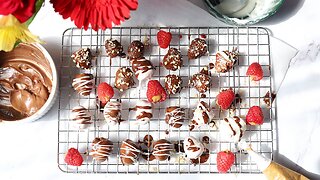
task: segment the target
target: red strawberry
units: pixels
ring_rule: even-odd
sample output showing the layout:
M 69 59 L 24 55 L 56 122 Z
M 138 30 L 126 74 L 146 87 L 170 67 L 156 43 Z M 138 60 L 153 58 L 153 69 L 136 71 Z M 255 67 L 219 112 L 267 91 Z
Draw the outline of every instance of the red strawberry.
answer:
M 220 108 L 224 110 L 228 109 L 231 105 L 235 97 L 235 95 L 232 89 L 230 88 L 228 89 L 222 90 L 216 97 L 216 104 L 221 107 Z
M 103 82 L 99 84 L 97 90 L 99 100 L 103 103 L 107 103 L 114 95 L 114 91 L 112 87 L 108 84 L 105 82 Z
M 172 34 L 169 32 L 165 32 L 167 31 L 160 30 L 157 34 L 157 38 L 159 46 L 162 48 L 166 48 L 168 47 L 170 43 L 172 38 Z
M 81 166 L 83 161 L 83 158 L 78 150 L 74 148 L 70 148 L 66 154 L 64 161 L 69 165 L 76 166 Z
M 226 173 L 231 167 L 234 164 L 235 160 L 235 156 L 231 151 L 227 150 L 225 151 L 220 151 L 217 155 L 217 168 L 220 173 Z
M 263 71 L 261 65 L 259 63 L 255 62 L 256 63 L 252 63 L 248 68 L 246 74 L 248 76 L 250 76 L 251 80 L 256 81 L 258 81 L 262 79 L 263 77 Z
M 259 125 L 263 124 L 264 120 L 263 112 L 262 111 L 260 107 L 258 106 L 251 106 L 246 116 L 246 122 L 251 125 Z
M 147 95 L 148 101 L 154 103 L 161 102 L 165 100 L 166 100 L 167 95 L 165 90 L 162 86 L 158 80 L 150 80 L 148 83 Z

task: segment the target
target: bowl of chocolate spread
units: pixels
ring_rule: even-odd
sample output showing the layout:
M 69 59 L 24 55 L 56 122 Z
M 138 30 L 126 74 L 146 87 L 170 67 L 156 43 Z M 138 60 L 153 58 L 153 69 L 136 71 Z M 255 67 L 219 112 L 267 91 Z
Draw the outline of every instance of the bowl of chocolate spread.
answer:
M 57 93 L 57 73 L 56 68 L 52 59 L 48 52 L 39 44 L 26 44 L 20 43 L 13 51 L 7 52 L 0 51 L 0 121 L 5 122 L 30 122 L 40 118 L 53 106 Z

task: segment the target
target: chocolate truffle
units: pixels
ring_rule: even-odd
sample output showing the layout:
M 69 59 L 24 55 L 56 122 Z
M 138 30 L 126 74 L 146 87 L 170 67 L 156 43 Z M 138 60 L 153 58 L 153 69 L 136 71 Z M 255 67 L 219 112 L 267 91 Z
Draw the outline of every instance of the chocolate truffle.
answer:
M 222 138 L 223 139 L 236 143 L 240 141 L 243 135 L 246 130 L 246 122 L 242 119 L 237 116 L 233 116 L 235 117 L 224 118 L 224 120 L 220 122 L 220 126 L 219 127 Z
M 76 65 L 76 67 L 84 69 L 87 69 L 91 68 L 92 64 L 92 57 L 91 50 L 88 48 L 84 48 L 82 49 L 81 49 L 75 52 L 71 55 L 71 57 L 73 61 Z
M 182 89 L 182 80 L 180 76 L 174 75 L 167 75 L 164 80 L 165 82 L 165 87 L 168 93 L 169 94 L 173 94 L 180 93 L 180 92 Z
M 142 59 L 134 59 L 132 62 L 132 66 L 133 72 L 134 72 L 136 77 L 139 81 L 143 81 L 151 78 L 153 74 L 154 68 L 151 62 L 151 61 L 148 60 L 144 58 L 140 58 Z
M 227 49 L 226 51 L 218 52 L 216 53 L 215 70 L 219 73 L 224 73 L 229 71 L 234 65 L 237 62 L 238 58 L 238 53 L 234 50 L 230 52 Z
M 135 59 L 139 59 L 143 57 L 144 51 L 144 45 L 141 41 L 137 40 L 136 40 L 132 42 L 131 43 L 128 48 L 128 58 L 131 60 Z
M 72 84 L 73 88 L 81 95 L 84 96 L 88 96 L 93 88 L 93 76 L 92 74 L 84 73 L 80 73 L 82 74 L 77 74 L 73 80 Z
M 121 121 L 121 106 L 120 102 L 116 101 L 110 101 L 104 106 L 104 110 L 103 112 L 105 120 L 106 121 L 108 125 L 113 125 L 113 126 L 120 123 Z
M 126 165 L 130 165 L 135 163 L 137 160 L 140 153 L 140 150 L 137 144 L 131 140 L 130 139 L 126 139 L 128 140 L 123 141 L 120 148 L 120 156 L 122 164 Z
M 108 57 L 113 58 L 117 56 L 122 56 L 124 55 L 123 51 L 123 47 L 117 40 L 113 39 L 108 39 L 110 40 L 106 40 L 105 43 L 106 53 Z
M 149 101 L 145 100 L 138 100 L 135 108 L 136 112 L 136 122 L 140 125 L 144 125 L 148 123 L 151 119 L 153 117 L 152 112 L 152 105 Z
M 200 57 L 206 54 L 207 52 L 207 45 L 205 40 L 203 39 L 197 38 L 193 40 L 192 41 L 189 47 L 188 52 L 188 58 L 191 59 L 195 59 Z
M 171 106 L 166 108 L 165 118 L 165 122 L 171 126 L 175 128 L 180 128 L 182 126 L 185 116 L 185 109 L 181 108 L 177 106 Z
M 115 78 L 115 87 L 121 91 L 121 92 L 128 89 L 134 85 L 135 83 L 133 77 L 133 73 L 130 68 L 124 67 L 122 67 L 117 70 Z
M 76 106 L 78 107 L 74 107 L 71 112 L 71 117 L 70 117 L 80 129 L 85 128 L 92 123 L 91 118 L 91 116 L 88 110 L 82 106 Z
M 152 153 L 155 157 L 157 160 L 162 161 L 167 160 L 170 155 L 171 151 L 173 151 L 173 144 L 172 144 L 168 141 L 164 139 L 161 139 L 153 143 L 153 149 Z
M 97 137 L 93 140 L 92 145 L 92 149 L 89 154 L 90 155 L 98 162 L 102 162 L 108 159 L 113 150 L 113 143 L 109 140 L 105 138 L 101 137 Z
M 201 72 L 198 73 L 193 75 L 189 81 L 189 84 L 195 88 L 199 93 L 204 93 L 210 89 L 211 82 L 211 78 L 209 74 L 208 70 L 206 67 L 202 69 Z
M 167 53 L 164 57 L 163 59 L 163 63 L 162 63 L 164 67 L 168 70 L 176 71 L 177 70 L 181 68 L 183 60 L 182 62 L 182 58 L 181 53 L 178 49 L 174 48 L 170 48 Z
M 185 138 L 183 143 L 184 145 L 184 151 L 188 159 L 195 159 L 200 157 L 203 153 L 205 148 L 203 144 L 195 138 L 191 136 Z
M 213 120 L 214 116 L 213 111 L 212 111 L 207 103 L 203 101 L 200 101 L 197 106 L 195 110 L 194 109 L 193 117 L 191 122 L 191 126 L 197 126 L 195 127 L 201 126 L 207 124 Z

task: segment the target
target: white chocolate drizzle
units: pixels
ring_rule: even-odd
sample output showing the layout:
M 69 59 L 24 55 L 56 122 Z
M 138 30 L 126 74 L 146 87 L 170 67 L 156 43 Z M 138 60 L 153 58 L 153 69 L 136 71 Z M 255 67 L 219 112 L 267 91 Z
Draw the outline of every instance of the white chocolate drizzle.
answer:
M 120 154 L 120 158 L 123 159 L 130 159 L 134 164 L 137 160 L 138 156 L 141 151 L 133 145 L 131 144 L 131 140 L 127 139 L 126 141 L 123 141 L 121 146 L 120 150 L 124 150 L 125 152 Z
M 80 128 L 84 128 L 88 125 L 92 123 L 91 119 L 91 115 L 90 115 L 88 110 L 82 106 L 76 106 L 78 107 L 74 107 L 71 112 L 71 118 Z
M 121 103 L 116 101 L 110 101 L 105 105 L 103 114 L 104 114 L 105 121 L 106 121 L 108 125 L 114 125 L 118 124 L 121 120 Z
M 80 74 L 83 76 L 76 78 L 74 78 L 72 84 L 72 85 L 77 92 L 81 95 L 85 96 L 90 94 L 90 93 L 93 88 L 93 79 L 91 74 Z
M 185 117 L 185 113 L 183 108 L 178 107 L 173 110 L 169 112 L 166 112 L 166 117 L 169 117 L 168 122 L 169 125 L 173 127 L 177 126 L 175 125 L 181 126 L 183 123 L 183 121 Z

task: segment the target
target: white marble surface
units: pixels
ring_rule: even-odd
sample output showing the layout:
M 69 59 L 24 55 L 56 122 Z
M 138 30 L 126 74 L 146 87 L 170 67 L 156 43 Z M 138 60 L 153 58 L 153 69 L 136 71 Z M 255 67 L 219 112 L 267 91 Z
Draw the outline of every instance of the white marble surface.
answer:
M 317 12 L 320 5 L 320 0 L 287 0 L 278 13 L 266 21 L 257 25 L 269 28 L 275 37 L 279 38 L 296 48 L 303 50 L 290 66 L 287 75 L 277 96 L 278 118 L 278 151 L 275 155 L 276 161 L 302 173 L 313 179 L 320 179 L 320 144 L 318 138 L 320 134 L 320 97 L 318 93 L 320 89 L 320 66 L 319 47 L 320 37 L 319 28 L 314 22 L 319 22 L 320 16 Z M 57 102 L 50 112 L 41 119 L 33 123 L 18 125 L 8 125 L 0 124 L 0 179 L 35 179 L 89 179 L 121 178 L 161 179 L 168 178 L 201 179 L 209 178 L 226 179 L 263 179 L 263 175 L 238 175 L 234 174 L 224 175 L 106 175 L 88 175 L 66 174 L 60 172 L 56 164 L 57 142 Z M 202 0 L 192 0 L 198 7 L 185 0 L 140 0 L 139 10 L 133 13 L 131 20 L 127 21 L 124 26 L 200 26 L 214 26 L 223 25 L 198 6 L 202 7 Z M 46 1 L 46 6 L 42 9 L 31 26 L 31 30 L 46 42 L 45 46 L 56 61 L 59 62 L 61 37 L 64 30 L 73 24 L 68 20 L 62 20 L 58 14 L 54 13 L 51 5 Z M 275 59 L 275 63 L 284 64 L 284 59 Z M 313 41 L 313 45 L 309 46 Z

